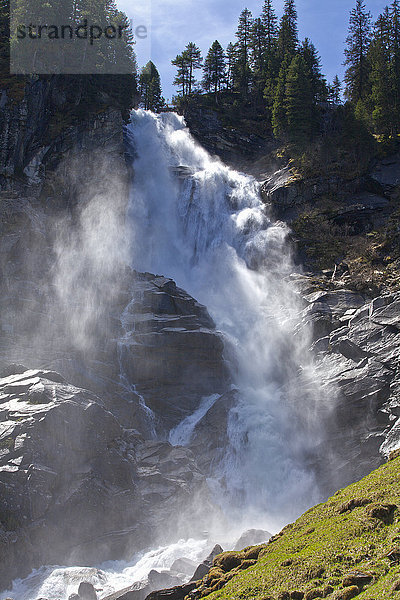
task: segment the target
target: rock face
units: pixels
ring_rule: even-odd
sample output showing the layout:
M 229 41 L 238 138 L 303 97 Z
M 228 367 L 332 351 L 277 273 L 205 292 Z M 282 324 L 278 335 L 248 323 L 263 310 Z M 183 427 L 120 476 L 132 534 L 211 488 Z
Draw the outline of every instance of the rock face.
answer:
M 109 98 L 97 94 L 98 110 L 88 109 L 77 119 L 72 110 L 80 102 L 80 91 L 69 89 L 67 94 L 65 82 L 62 77 L 41 78 L 33 76 L 21 82 L 18 101 L 8 97 L 8 90 L 2 90 L 0 97 L 0 190 L 15 192 L 24 196 L 33 195 L 37 197 L 43 192 L 47 197 L 56 191 L 55 186 L 59 186 L 59 173 L 55 176 L 58 166 L 68 152 L 79 158 L 83 182 L 85 168 L 90 167 L 90 163 L 82 159 L 87 153 L 100 148 L 110 156 L 115 153 L 124 154 L 123 139 L 123 118 L 120 110 L 112 105 Z M 75 191 L 72 180 L 64 189 L 69 199 L 73 201 Z
M 299 217 L 306 208 L 322 197 L 334 198 L 339 205 L 332 215 L 332 222 L 339 225 L 346 224 L 353 228 L 354 233 L 360 233 L 371 230 L 393 211 L 390 201 L 396 199 L 396 184 L 384 186 L 378 179 L 374 179 L 373 175 L 362 177 L 349 181 L 344 180 L 340 176 L 322 177 L 305 180 L 294 178 L 290 168 L 285 166 L 268 177 L 262 184 L 261 193 L 266 203 L 270 204 L 274 215 L 279 219 L 291 223 Z
M 185 120 L 192 134 L 208 152 L 219 157 L 225 162 L 239 169 L 243 169 L 249 172 L 253 172 L 255 160 L 266 155 L 276 146 L 271 131 L 265 132 L 263 136 L 258 128 L 250 132 L 244 128 L 240 129 L 236 119 L 235 126 L 223 122 L 223 118 L 214 110 L 192 106 L 184 112 Z
M 326 429 L 329 440 L 324 452 L 331 448 L 337 464 L 335 482 L 326 480 L 325 484 L 331 492 L 345 482 L 358 479 L 380 464 L 392 451 L 400 446 L 399 368 L 400 364 L 399 336 L 400 330 L 400 294 L 382 296 L 369 300 L 349 290 L 323 291 L 304 295 L 307 304 L 302 317 L 307 323 L 311 320 L 314 326 L 314 344 L 312 349 L 316 354 L 317 376 L 321 377 L 325 389 L 330 389 L 333 393 L 325 408 L 329 414 L 326 418 Z M 319 475 L 324 480 L 324 471 Z
M 228 370 L 223 355 L 223 342 L 205 308 L 178 287 L 172 280 L 149 274 L 142 274 L 126 269 L 118 284 L 120 288 L 117 296 L 104 307 L 101 321 L 96 324 L 96 343 L 85 353 L 75 346 L 64 321 L 69 316 L 57 313 L 57 299 L 52 296 L 52 291 L 45 283 L 43 289 L 32 282 L 31 292 L 27 291 L 27 281 L 10 280 L 10 294 L 2 297 L 2 327 L 5 335 L 0 346 L 0 366 L 12 361 L 37 366 L 44 364 L 60 372 L 77 386 L 89 388 L 102 397 L 107 406 L 120 421 L 140 430 L 149 438 L 157 434 L 164 436 L 183 419 L 196 410 L 204 396 L 223 393 L 229 386 Z M 42 316 L 47 313 L 52 316 L 52 327 L 44 326 Z M 14 298 L 19 285 L 23 290 L 21 297 L 10 306 L 10 298 Z
M 145 397 L 147 403 L 168 430 L 175 426 L 198 407 L 202 397 L 227 390 L 229 376 L 223 357 L 223 340 L 215 333 L 215 325 L 204 307 L 178 287 L 172 280 L 147 274 L 136 274 L 131 291 L 133 299 L 124 313 L 123 321 L 126 332 L 121 347 L 121 365 L 129 380 L 135 382 L 136 390 Z
M 210 507 L 205 479 L 198 469 L 191 451 L 183 448 L 175 448 L 165 442 L 146 442 L 138 432 L 123 428 L 94 393 L 70 385 L 58 374 L 51 371 L 28 370 L 0 379 L 0 541 L 1 551 L 0 578 L 3 588 L 14 578 L 28 573 L 31 568 L 46 564 L 98 563 L 108 558 L 127 557 L 135 550 L 146 547 L 159 538 L 161 522 L 167 526 L 162 532 L 167 539 L 169 534 L 168 521 L 178 510 L 182 517 L 182 522 L 173 521 L 175 534 L 187 535 L 189 526 L 185 520 L 185 505 L 190 513 L 192 523 L 198 518 L 200 522 Z M 199 494 L 199 511 L 196 518 L 188 501 L 193 493 Z M 13 367 L 11 371 L 24 369 Z

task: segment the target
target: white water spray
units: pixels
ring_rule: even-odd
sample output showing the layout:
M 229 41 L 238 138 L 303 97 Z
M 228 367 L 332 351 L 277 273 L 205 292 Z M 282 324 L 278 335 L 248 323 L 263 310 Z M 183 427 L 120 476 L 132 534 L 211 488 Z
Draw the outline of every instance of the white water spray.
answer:
M 206 306 L 224 336 L 232 367 L 232 378 L 239 392 L 239 403 L 230 411 L 228 423 L 229 447 L 225 458 L 213 474 L 220 500 L 240 532 L 247 527 L 260 527 L 274 531 L 299 514 L 318 499 L 316 483 L 306 460 L 319 440 L 315 432 L 316 386 L 306 350 L 308 340 L 292 335 L 298 313 L 296 295 L 286 279 L 293 270 L 285 225 L 271 222 L 260 198 L 258 184 L 253 178 L 229 169 L 197 145 L 186 129 L 183 119 L 174 114 L 155 115 L 142 111 L 136 111 L 128 130 L 136 155 L 129 218 L 133 241 L 131 251 L 134 269 L 167 275 Z M 90 581 L 101 591 L 99 597 L 146 578 L 151 569 L 168 570 L 176 558 L 184 557 L 199 561 L 211 550 L 203 539 L 175 543 L 132 560 L 131 565 L 121 562 L 109 563 L 96 569 L 44 567 L 23 581 L 15 582 L 11 595 L 17 600 L 30 600 L 41 597 L 66 599 L 83 579 Z M 175 444 L 188 444 L 198 422 L 219 400 L 219 394 L 203 399 L 196 411 L 170 432 L 170 441 Z M 129 392 L 135 390 L 121 371 L 121 382 Z M 121 318 L 124 332 L 129 316 L 127 310 Z M 149 410 L 143 398 L 143 411 Z M 155 415 L 149 413 L 148 418 L 151 423 Z
M 6 600 L 10 595 L 17 600 L 32 600 L 36 598 L 62 599 L 67 600 L 70 594 L 76 593 L 80 582 L 85 581 L 92 583 L 97 591 L 100 600 L 113 592 L 130 586 L 135 582 L 145 585 L 150 571 L 154 569 L 161 573 L 170 569 L 175 560 L 184 557 L 198 563 L 206 557 L 210 551 L 210 544 L 205 540 L 181 540 L 176 543 L 153 550 L 134 557 L 130 563 L 119 561 L 105 563 L 98 568 L 82 567 L 44 567 L 35 571 L 29 576 L 23 580 L 15 581 L 11 590 L 0 595 L 0 600 Z
M 185 126 L 183 118 L 171 113 L 157 116 L 144 111 L 133 112 L 129 133 L 136 155 L 130 213 L 133 235 L 134 268 L 170 277 L 206 306 L 234 355 L 233 377 L 240 393 L 240 401 L 229 417 L 230 448 L 218 474 L 229 500 L 242 516 L 245 508 L 250 522 L 276 527 L 297 515 L 316 499 L 315 482 L 305 460 L 316 440 L 306 438 L 315 402 L 315 392 L 309 384 L 305 341 L 292 335 L 297 310 L 295 293 L 284 278 L 293 271 L 285 225 L 272 223 L 260 198 L 259 186 L 253 178 L 234 171 L 212 157 L 193 140 Z M 186 422 L 171 434 L 171 441 L 186 428 Z M 307 398 L 301 395 L 299 386 L 309 387 Z

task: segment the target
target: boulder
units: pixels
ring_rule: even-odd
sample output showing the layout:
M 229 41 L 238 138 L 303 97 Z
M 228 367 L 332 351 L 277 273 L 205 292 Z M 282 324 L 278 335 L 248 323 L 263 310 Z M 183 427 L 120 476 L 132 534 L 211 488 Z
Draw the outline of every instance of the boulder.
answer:
M 183 574 L 190 576 L 193 574 L 197 566 L 196 562 L 190 559 L 184 557 L 175 560 L 171 567 L 171 572 Z
M 239 551 L 246 547 L 250 546 L 254 546 L 268 541 L 273 535 L 267 531 L 256 529 L 250 529 L 243 533 L 235 544 L 234 549 L 235 551 Z
M 78 589 L 78 595 L 80 599 L 81 600 L 97 600 L 97 595 L 93 585 L 91 583 L 87 582 L 81 582 Z
M 191 580 L 192 582 L 197 581 L 204 578 L 209 572 L 213 565 L 214 560 L 217 556 L 223 552 L 222 547 L 218 544 L 214 546 L 211 552 L 205 560 L 197 567 Z
M 151 570 L 148 575 L 148 580 L 149 584 L 152 589 L 161 589 L 173 587 L 181 584 L 180 578 L 170 572 L 160 572 L 156 570 Z
M 152 592 L 147 596 L 146 600 L 182 600 L 192 591 L 196 588 L 196 583 L 192 582 L 184 585 Z

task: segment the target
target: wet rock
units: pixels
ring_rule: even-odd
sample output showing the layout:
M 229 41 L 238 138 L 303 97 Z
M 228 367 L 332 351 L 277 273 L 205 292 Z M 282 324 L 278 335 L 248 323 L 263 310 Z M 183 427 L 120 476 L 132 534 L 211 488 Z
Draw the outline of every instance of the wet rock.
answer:
M 244 532 L 234 546 L 234 550 L 237 551 L 241 550 L 246 547 L 250 546 L 254 546 L 261 543 L 266 542 L 273 536 L 268 531 L 255 529 L 251 529 Z
M 148 575 L 148 582 L 152 589 L 161 589 L 170 588 L 181 584 L 181 580 L 177 577 L 168 572 L 159 572 L 156 570 L 151 570 Z
M 145 398 L 147 403 L 157 415 L 167 430 L 173 428 L 186 416 L 197 409 L 202 397 L 225 392 L 228 382 L 228 370 L 223 357 L 223 341 L 215 330 L 215 326 L 206 309 L 180 288 L 170 279 L 137 273 L 131 288 L 132 297 L 141 299 L 130 304 L 126 320 L 132 324 L 120 348 L 120 361 L 123 369 L 130 380 L 135 382 L 136 388 Z
M 221 546 L 217 544 L 214 547 L 211 552 L 205 560 L 197 567 L 191 580 L 192 581 L 197 581 L 204 578 L 209 572 L 213 565 L 214 560 L 217 556 L 223 552 L 223 550 Z
M 3 557 L 0 566 L 0 580 L 5 587 L 14 578 L 28 573 L 29 569 L 53 562 L 60 564 L 76 563 L 96 564 L 105 560 L 128 557 L 133 549 L 149 547 L 154 532 L 163 530 L 167 538 L 178 531 L 171 517 L 178 511 L 182 518 L 182 537 L 188 537 L 193 529 L 192 518 L 200 524 L 212 510 L 205 477 L 198 469 L 193 454 L 187 448 L 176 448 L 165 442 L 146 442 L 137 432 L 125 429 L 105 407 L 101 399 L 92 393 L 70 385 L 52 371 L 29 370 L 0 380 L 0 520 L 5 532 L 0 537 L 0 550 Z M 199 510 L 205 514 L 194 517 L 192 507 L 187 501 L 192 493 L 200 495 Z M 184 505 L 189 513 L 185 518 Z M 41 526 L 46 519 L 46 529 Z M 171 518 L 171 529 L 167 526 Z
M 194 572 L 197 567 L 197 563 L 191 559 L 185 558 L 180 558 L 175 560 L 171 567 L 171 571 L 174 572 L 184 574 L 191 576 Z
M 246 169 L 247 172 L 252 172 L 252 168 L 256 160 L 269 153 L 273 148 L 275 144 L 272 136 L 267 137 L 253 132 L 249 133 L 245 129 L 241 130 L 240 126 L 236 128 L 225 127 L 217 112 L 211 109 L 201 108 L 192 105 L 185 110 L 184 116 L 191 133 L 201 144 L 206 149 L 213 155 L 219 156 L 223 161 L 239 169 Z
M 400 329 L 400 301 L 395 301 L 384 307 L 380 308 L 374 309 L 371 318 L 372 322 L 384 326 L 391 326 Z
M 302 315 L 304 326 L 320 321 L 326 323 L 326 328 L 314 329 L 314 342 L 312 348 L 316 358 L 316 371 L 325 389 L 329 389 L 331 411 L 320 417 L 326 419 L 324 427 L 328 433 L 328 443 L 337 459 L 338 471 L 326 479 L 326 469 L 317 467 L 322 487 L 326 485 L 327 493 L 333 492 L 338 487 L 362 477 L 379 465 L 390 452 L 400 447 L 400 404 L 399 400 L 400 382 L 398 374 L 400 365 L 398 317 L 399 313 L 399 298 L 394 294 L 387 294 L 370 301 L 359 294 L 347 290 L 329 291 L 320 290 L 304 296 L 308 305 Z
M 152 592 L 147 596 L 146 600 L 182 600 L 192 591 L 196 588 L 196 583 L 192 582 L 194 583 L 189 583 L 182 586 L 177 586 L 170 589 L 166 589 Z
M 81 582 L 78 589 L 78 595 L 81 600 L 97 600 L 97 595 L 93 585 L 91 583 L 87 582 Z

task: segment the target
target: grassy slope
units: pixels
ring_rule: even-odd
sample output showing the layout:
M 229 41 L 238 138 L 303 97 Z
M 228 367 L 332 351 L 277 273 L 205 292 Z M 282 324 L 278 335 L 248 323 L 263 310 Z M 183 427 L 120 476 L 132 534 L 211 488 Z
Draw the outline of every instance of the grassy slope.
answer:
M 211 574 L 202 582 L 202 596 L 214 591 L 208 596 L 208 600 L 227 599 L 279 599 L 302 598 L 303 593 L 305 600 L 320 597 L 347 599 L 355 597 L 365 600 L 400 598 L 400 592 L 393 589 L 400 580 L 400 508 L 400 456 L 390 461 L 361 481 L 339 491 L 326 502 L 311 509 L 264 546 L 237 553 L 225 553 L 216 558 Z M 353 586 L 359 581 L 343 581 L 351 572 L 360 572 L 373 576 L 372 582 L 358 589 Z M 393 550 L 398 550 L 398 556 L 386 556 Z M 258 559 L 251 567 L 251 558 L 256 558 L 259 552 Z M 352 507 L 355 499 L 360 506 Z M 384 505 L 396 505 L 388 508 Z

